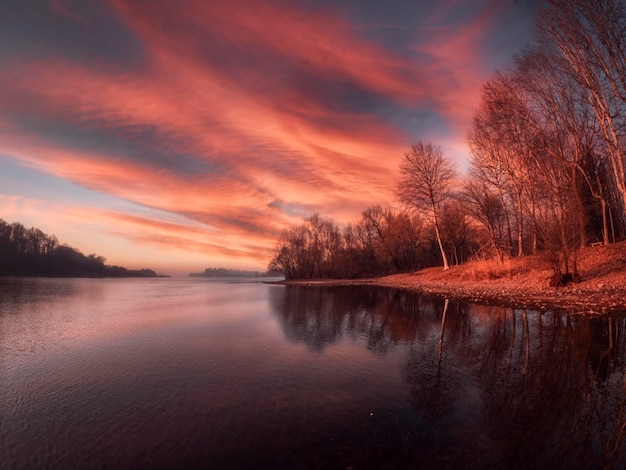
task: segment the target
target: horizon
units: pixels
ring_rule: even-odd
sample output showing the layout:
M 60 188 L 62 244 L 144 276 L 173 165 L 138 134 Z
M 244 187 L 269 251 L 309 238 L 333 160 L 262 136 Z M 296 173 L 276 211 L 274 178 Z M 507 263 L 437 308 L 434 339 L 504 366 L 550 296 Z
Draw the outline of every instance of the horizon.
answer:
M 362 211 L 373 204 L 396 205 L 395 188 L 401 158 L 415 140 L 431 140 L 463 171 L 470 156 L 465 138 L 479 101 L 481 85 L 497 70 L 505 68 L 533 37 L 532 14 L 536 0 L 399 2 L 385 7 L 373 1 L 312 1 L 229 2 L 113 0 L 87 4 L 78 0 L 7 1 L 0 6 L 0 61 L 3 65 L 0 90 L 0 219 L 38 228 L 86 254 L 95 253 L 106 258 L 108 264 L 150 269 L 175 276 L 215 267 L 264 272 L 281 230 L 316 213 L 343 226 L 359 217 Z

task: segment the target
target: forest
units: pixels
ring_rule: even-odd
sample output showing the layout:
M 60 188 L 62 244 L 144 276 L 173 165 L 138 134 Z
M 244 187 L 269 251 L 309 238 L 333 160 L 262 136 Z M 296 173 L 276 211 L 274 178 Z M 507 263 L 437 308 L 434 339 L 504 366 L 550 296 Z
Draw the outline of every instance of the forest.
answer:
M 577 280 L 577 252 L 583 246 L 618 242 L 626 237 L 626 159 L 624 154 L 626 129 L 626 9 L 621 0 L 545 0 L 537 10 L 535 41 L 514 58 L 512 66 L 496 72 L 482 87 L 480 102 L 467 136 L 471 156 L 467 171 L 462 176 L 437 144 L 424 140 L 416 141 L 401 159 L 396 192 L 400 207 L 373 206 L 364 210 L 360 219 L 341 227 L 318 214 L 283 231 L 272 254 L 268 269 L 282 272 L 286 278 L 351 278 L 412 271 L 431 266 L 447 267 L 476 259 L 503 259 L 541 253 L 552 261 L 555 284 Z
M 37 276 L 90 277 L 157 277 L 156 273 L 150 269 L 131 270 L 123 267 L 107 265 L 104 258 L 95 254 L 85 255 L 78 250 L 67 245 L 61 244 L 54 235 L 47 235 L 39 229 L 34 227 L 27 229 L 20 223 L 16 222 L 10 224 L 0 218 L 0 275 Z

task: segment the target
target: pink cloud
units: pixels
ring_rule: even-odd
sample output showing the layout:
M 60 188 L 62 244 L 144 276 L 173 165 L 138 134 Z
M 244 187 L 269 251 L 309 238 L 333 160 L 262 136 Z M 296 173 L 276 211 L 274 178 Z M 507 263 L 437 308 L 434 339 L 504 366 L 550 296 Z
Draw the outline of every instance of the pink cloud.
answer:
M 193 152 L 196 157 L 209 162 L 225 163 L 246 183 L 244 189 L 234 180 L 227 181 L 239 195 L 242 190 L 257 196 L 259 192 L 276 192 L 280 187 L 280 196 L 303 202 L 315 201 L 321 210 L 334 196 L 330 193 L 326 201 L 317 189 L 324 184 L 329 190 L 344 191 L 354 185 L 360 188 L 371 186 L 379 189 L 387 185 L 395 170 L 395 159 L 401 152 L 399 133 L 371 118 L 355 115 L 334 116 L 355 123 L 353 133 L 320 129 L 306 118 L 300 118 L 286 110 L 274 109 L 255 97 L 236 93 L 219 77 L 214 77 L 198 63 L 162 60 L 146 72 L 116 75 L 85 69 L 66 62 L 37 63 L 14 68 L 4 79 L 8 90 L 21 90 L 30 99 L 11 103 L 11 97 L 2 97 L 14 108 L 34 107 L 39 116 L 51 119 L 69 109 L 76 124 L 87 126 L 103 122 L 132 140 L 134 130 L 149 126 L 155 128 L 161 140 L 157 145 L 166 145 L 178 152 Z M 68 149 L 49 148 L 41 152 L 40 163 L 50 171 L 88 186 L 147 204 L 155 186 L 164 187 L 163 175 L 150 174 L 146 169 L 136 171 L 114 156 L 95 157 L 96 164 L 84 153 L 72 158 L 67 157 Z M 220 176 L 210 175 L 210 182 L 221 188 L 223 198 L 229 198 L 228 184 L 219 184 Z M 166 72 L 174 67 L 178 70 L 176 86 Z M 312 115 L 326 118 L 330 113 L 318 107 Z M 207 109 L 221 122 L 213 127 Z M 249 152 L 249 147 L 260 148 L 264 155 Z M 131 175 L 138 182 L 130 186 L 126 184 Z M 190 188 L 186 182 L 178 181 L 179 186 Z M 190 99 L 188 90 L 197 90 L 192 94 L 196 99 Z M 288 174 L 276 173 L 282 167 Z M 62 74 L 64 81 L 55 80 Z M 198 95 L 208 97 L 202 101 Z
M 415 39 L 414 55 L 396 53 L 364 37 L 362 30 L 335 9 L 307 10 L 292 3 L 187 1 L 183 6 L 177 2 L 117 0 L 112 2 L 121 19 L 143 47 L 145 53 L 132 69 L 104 61 L 96 65 L 59 57 L 12 64 L 0 77 L 0 151 L 36 168 L 110 195 L 193 220 L 200 226 L 169 224 L 162 220 L 109 214 L 104 218 L 126 238 L 139 243 L 255 259 L 255 247 L 265 254 L 281 228 L 315 211 L 344 223 L 354 219 L 367 205 L 393 203 L 397 167 L 413 136 L 424 131 L 390 123 L 376 103 L 409 112 L 425 105 L 435 108 L 453 128 L 454 134 L 445 144 L 461 153 L 466 131 L 479 98 L 480 86 L 490 71 L 483 64 L 481 44 L 498 11 L 487 9 L 466 25 L 446 26 L 440 10 L 427 22 L 433 24 Z M 104 136 L 128 145 L 118 152 L 86 143 L 49 139 L 21 124 L 19 116 L 33 117 L 47 125 L 63 123 L 88 135 Z M 72 13 L 58 0 L 51 5 L 58 14 L 72 17 Z M 175 159 L 183 157 L 193 170 L 187 170 Z M 360 109 L 367 99 L 375 101 L 371 109 Z M 142 157 L 132 154 L 136 147 L 142 147 Z M 163 156 L 166 161 L 150 158 L 150 153 Z
M 477 15 L 461 25 L 443 21 L 450 11 L 464 6 L 466 2 L 458 1 L 444 2 L 428 21 L 430 25 L 423 33 L 415 50 L 427 57 L 426 73 L 433 79 L 429 85 L 438 112 L 447 118 L 452 125 L 456 138 L 463 141 L 479 103 L 481 86 L 494 72 L 494 58 L 486 56 L 485 43 L 494 40 L 491 36 L 498 21 L 513 7 L 508 4 L 492 0 L 486 0 Z
M 269 2 L 244 1 L 232 2 L 207 2 L 196 0 L 186 2 L 184 9 L 170 2 L 148 2 L 140 0 L 115 0 L 114 4 L 118 7 L 125 19 L 155 56 L 167 51 L 178 51 L 177 56 L 190 56 L 201 57 L 206 44 L 202 40 L 207 34 L 211 37 L 218 36 L 226 41 L 256 50 L 261 54 L 266 50 L 277 52 L 318 73 L 344 74 L 371 89 L 388 95 L 402 101 L 419 97 L 421 91 L 415 87 L 416 71 L 410 64 L 392 52 L 360 38 L 357 29 L 348 21 L 340 17 L 336 11 L 302 10 L 291 3 L 273 4 Z M 174 41 L 171 34 L 174 30 L 177 34 Z

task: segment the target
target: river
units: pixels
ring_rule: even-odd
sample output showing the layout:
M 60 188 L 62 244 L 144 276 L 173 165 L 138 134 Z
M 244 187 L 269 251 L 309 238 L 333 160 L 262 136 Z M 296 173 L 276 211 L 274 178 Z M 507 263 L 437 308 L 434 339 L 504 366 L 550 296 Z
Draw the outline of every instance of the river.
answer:
M 623 316 L 588 317 L 469 304 L 373 286 L 309 287 L 208 279 L 90 279 L 0 278 L 0 468 L 407 468 L 623 468 L 626 464 L 624 434 L 626 427 L 626 323 Z

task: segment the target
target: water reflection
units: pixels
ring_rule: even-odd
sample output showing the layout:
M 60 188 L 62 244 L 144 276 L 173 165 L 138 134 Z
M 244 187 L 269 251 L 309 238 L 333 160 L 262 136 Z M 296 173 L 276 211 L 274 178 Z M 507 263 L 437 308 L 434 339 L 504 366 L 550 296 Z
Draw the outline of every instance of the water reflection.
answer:
M 505 454 L 524 464 L 535 460 L 561 462 L 570 468 L 580 466 L 580 462 L 594 462 L 602 468 L 624 463 L 623 430 L 626 423 L 622 412 L 624 405 L 624 367 L 620 360 L 609 360 L 624 356 L 624 319 L 570 317 L 553 313 L 542 315 L 524 310 L 513 312 L 504 310 L 495 317 L 485 343 L 478 376 L 489 399 L 485 401 L 485 418 L 491 437 L 501 448 Z M 533 449 L 533 455 L 529 456 L 528 449 Z
M 510 468 L 529 468 L 555 466 L 562 468 L 623 468 L 626 464 L 624 437 L 626 426 L 626 382 L 624 364 L 626 349 L 626 323 L 624 317 L 574 317 L 555 311 L 542 312 L 465 304 L 442 299 L 424 297 L 409 292 L 358 287 L 289 287 L 272 292 L 271 303 L 287 340 L 304 343 L 311 349 L 321 353 L 343 338 L 361 339 L 368 350 L 384 355 L 399 345 L 409 345 L 404 370 L 409 392 L 407 399 L 417 416 L 415 422 L 403 429 L 404 449 L 420 449 L 419 461 L 449 463 L 463 461 L 476 462 L 482 467 L 506 465 Z
M 285 289 L 278 289 L 271 291 L 270 300 L 274 311 L 277 315 L 286 338 L 294 342 L 304 342 L 310 349 L 320 352 L 343 338 L 366 338 L 368 350 L 384 354 L 395 344 L 412 342 L 418 330 L 417 325 L 419 317 L 413 314 L 418 308 L 415 297 L 400 291 L 381 289 L 368 289 L 350 286 L 344 287 L 313 287 L 285 286 Z
M 624 379 L 625 323 L 622 317 L 571 317 L 561 314 L 472 305 L 395 290 L 366 287 L 295 287 L 174 280 L 0 280 L 0 467 L 17 468 L 292 468 L 619 468 L 625 465 L 626 392 Z
M 53 301 L 69 297 L 76 294 L 75 284 L 68 282 L 64 279 L 42 278 L 26 278 L 0 277 L 0 313 L 6 312 L 19 313 L 24 309 L 41 304 L 41 299 L 44 298 Z

